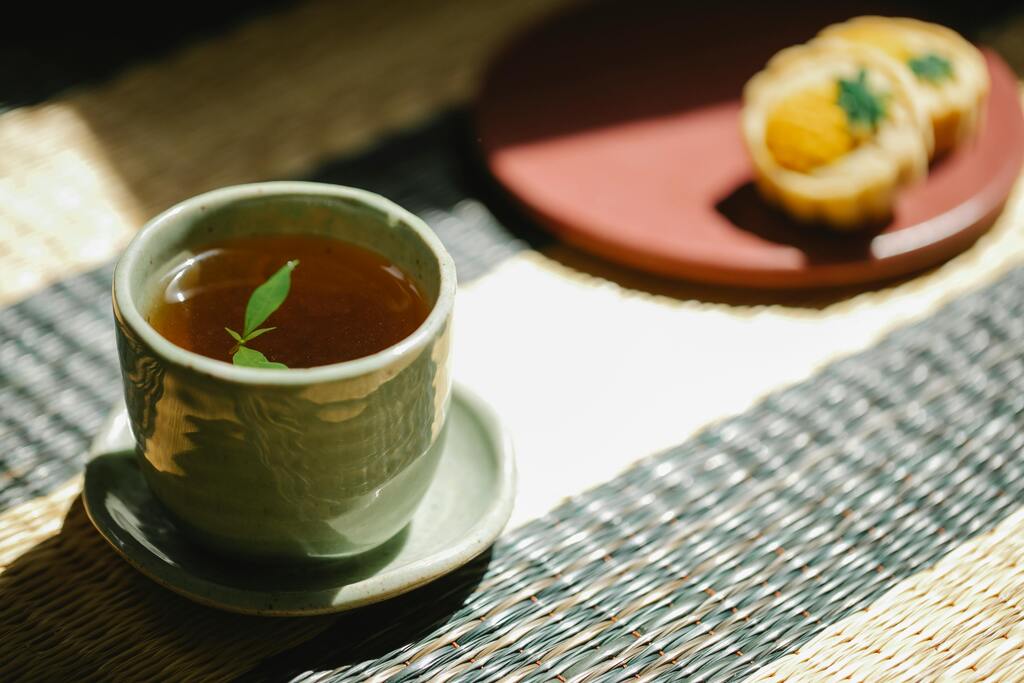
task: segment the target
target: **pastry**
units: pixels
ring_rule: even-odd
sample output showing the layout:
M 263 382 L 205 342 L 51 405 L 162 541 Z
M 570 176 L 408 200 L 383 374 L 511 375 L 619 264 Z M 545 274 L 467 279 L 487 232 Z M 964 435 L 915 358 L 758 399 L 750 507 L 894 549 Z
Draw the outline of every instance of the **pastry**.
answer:
M 932 144 L 931 127 L 923 107 L 913 97 L 915 89 L 908 70 L 882 50 L 843 40 L 814 40 L 808 44 L 787 48 L 771 59 L 764 69 L 748 81 L 743 94 L 742 131 L 754 165 L 757 185 L 763 196 L 799 220 L 824 224 L 840 230 L 852 230 L 890 216 L 897 189 L 926 175 Z
M 915 99 L 921 102 L 932 123 L 936 154 L 948 151 L 972 135 L 979 124 L 983 107 L 989 88 L 989 79 L 985 60 L 980 51 L 954 31 L 945 27 L 913 19 L 864 16 L 830 26 L 821 32 L 821 38 L 846 40 L 880 49 L 903 65 L 915 86 Z

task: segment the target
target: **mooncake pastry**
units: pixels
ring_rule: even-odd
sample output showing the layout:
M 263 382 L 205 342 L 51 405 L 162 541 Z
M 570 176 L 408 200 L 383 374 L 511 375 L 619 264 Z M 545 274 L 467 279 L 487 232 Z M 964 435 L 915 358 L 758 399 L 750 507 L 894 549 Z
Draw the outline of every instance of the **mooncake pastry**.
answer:
M 881 49 L 905 68 L 915 87 L 914 97 L 922 104 L 932 123 L 935 155 L 948 151 L 972 135 L 978 126 L 989 89 L 989 76 L 984 58 L 980 51 L 954 31 L 942 26 L 913 19 L 864 16 L 830 26 L 821 32 L 820 37 L 827 40 L 840 39 Z
M 914 88 L 908 71 L 883 51 L 851 42 L 818 40 L 783 50 L 770 60 L 764 69 L 748 81 L 743 94 L 742 131 L 753 162 L 757 185 L 763 196 L 800 221 L 826 224 L 839 230 L 851 230 L 885 219 L 891 212 L 897 189 L 926 175 L 933 134 L 923 107 L 913 97 Z

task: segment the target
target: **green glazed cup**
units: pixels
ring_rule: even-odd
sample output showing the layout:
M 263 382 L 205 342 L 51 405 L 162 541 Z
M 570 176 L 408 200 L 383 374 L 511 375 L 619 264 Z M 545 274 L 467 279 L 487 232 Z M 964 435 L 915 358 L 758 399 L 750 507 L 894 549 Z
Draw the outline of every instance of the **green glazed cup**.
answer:
M 187 535 L 221 554 L 270 561 L 348 557 L 380 545 L 403 530 L 432 480 L 443 446 L 451 390 L 449 348 L 456 275 L 451 257 L 425 222 L 380 196 L 348 187 L 304 182 L 272 182 L 224 188 L 186 200 L 151 220 L 130 243 L 114 270 L 113 303 L 125 396 L 139 464 L 149 486 Z M 423 324 L 404 340 L 373 355 L 333 365 L 296 369 L 261 369 L 236 366 L 187 351 L 163 338 L 146 320 L 165 274 L 208 242 L 238 235 L 298 233 L 335 237 L 375 250 L 399 266 L 418 281 L 433 307 Z

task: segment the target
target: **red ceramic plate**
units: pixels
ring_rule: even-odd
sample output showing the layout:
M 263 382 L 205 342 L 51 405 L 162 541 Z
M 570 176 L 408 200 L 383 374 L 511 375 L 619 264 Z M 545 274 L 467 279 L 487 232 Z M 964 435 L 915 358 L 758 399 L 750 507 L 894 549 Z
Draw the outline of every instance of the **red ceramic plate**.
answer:
M 982 131 L 969 143 L 934 164 L 927 180 L 902 192 L 890 224 L 865 234 L 839 235 L 793 223 L 760 200 L 751 183 L 752 169 L 739 132 L 739 97 L 743 84 L 779 48 L 806 40 L 827 23 L 853 15 L 818 2 L 791 16 L 761 6 L 700 14 L 677 3 L 597 7 L 556 18 L 513 43 L 493 64 L 478 102 L 477 127 L 486 162 L 497 180 L 544 225 L 568 242 L 613 261 L 665 275 L 730 285 L 799 288 L 871 282 L 904 275 L 938 263 L 967 248 L 995 220 L 1018 175 L 1024 155 L 1024 127 L 1016 78 L 999 56 L 985 51 L 993 84 Z

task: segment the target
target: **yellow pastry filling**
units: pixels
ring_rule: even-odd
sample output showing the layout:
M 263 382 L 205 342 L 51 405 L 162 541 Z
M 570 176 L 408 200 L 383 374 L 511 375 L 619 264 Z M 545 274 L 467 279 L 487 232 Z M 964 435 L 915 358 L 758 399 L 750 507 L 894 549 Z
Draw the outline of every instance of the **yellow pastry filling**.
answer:
M 886 115 L 887 94 L 874 91 L 869 84 L 866 70 L 862 68 L 854 78 L 839 77 L 835 82 L 801 90 L 785 98 L 768 113 L 765 123 L 765 142 L 768 150 L 780 166 L 795 171 L 805 173 L 838 160 L 866 140 L 871 138 Z
M 784 99 L 768 115 L 765 132 L 768 149 L 779 165 L 785 168 L 800 172 L 808 172 L 818 167 L 832 162 L 846 154 L 856 146 L 856 140 L 850 132 L 846 113 L 838 103 L 836 85 L 823 85 L 819 87 L 802 91 Z

